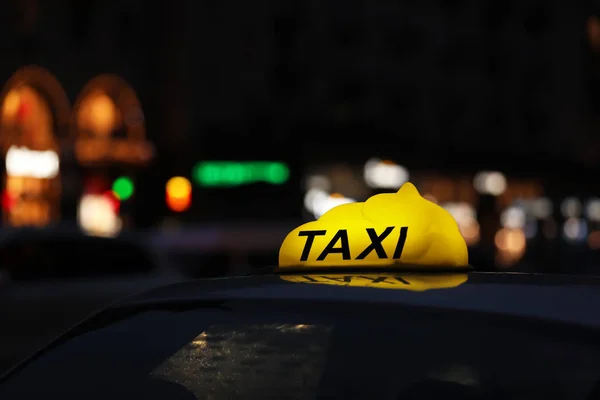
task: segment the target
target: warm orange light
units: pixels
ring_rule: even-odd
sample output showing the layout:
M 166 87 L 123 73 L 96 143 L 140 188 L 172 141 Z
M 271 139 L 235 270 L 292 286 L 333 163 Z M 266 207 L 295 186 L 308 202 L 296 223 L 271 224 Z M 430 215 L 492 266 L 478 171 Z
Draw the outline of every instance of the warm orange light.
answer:
M 167 205 L 172 211 L 177 212 L 182 212 L 187 210 L 191 205 L 191 196 L 190 196 L 186 198 L 180 198 L 172 197 L 167 195 L 166 201 Z
M 21 101 L 20 94 L 15 90 L 11 90 L 6 96 L 3 103 L 2 112 L 3 117 L 10 119 L 14 118 L 17 114 Z
M 477 221 L 474 220 L 466 224 L 459 225 L 459 229 L 468 246 L 474 245 L 478 243 L 480 239 L 480 227 Z
M 506 267 L 511 267 L 521 259 L 525 253 L 526 247 L 526 238 L 523 231 L 520 229 L 501 228 L 496 234 L 494 240 L 498 250 L 496 254 L 496 262 L 499 266 Z
M 513 229 L 503 228 L 496 233 L 494 242 L 499 250 L 506 251 L 512 253 L 521 253 L 525 249 L 526 245 L 526 239 L 524 234 L 521 229 Z
M 99 95 L 92 101 L 90 111 L 91 122 L 95 127 L 98 133 L 103 134 L 109 134 L 115 124 L 116 118 L 116 112 L 114 103 L 106 94 Z
M 78 117 L 79 126 L 89 129 L 94 133 L 101 136 L 109 136 L 117 124 L 118 111 L 113 101 L 109 96 L 102 92 L 97 92 L 94 94 L 90 94 L 80 109 Z
M 190 181 L 184 177 L 173 177 L 166 183 L 166 199 L 167 205 L 172 211 L 179 212 L 187 210 L 191 204 L 191 196 L 192 186 Z

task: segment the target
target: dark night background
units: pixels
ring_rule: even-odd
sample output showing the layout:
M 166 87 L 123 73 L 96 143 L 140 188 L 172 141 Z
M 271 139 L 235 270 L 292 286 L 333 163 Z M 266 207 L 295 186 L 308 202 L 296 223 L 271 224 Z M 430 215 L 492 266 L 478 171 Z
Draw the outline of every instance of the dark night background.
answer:
M 3 97 L 11 90 L 11 76 L 29 65 L 44 69 L 64 91 L 71 111 L 66 123 L 53 115 L 61 160 L 60 212 L 43 223 L 75 224 L 79 200 L 89 180 L 100 177 L 109 183 L 121 174 L 135 180 L 135 196 L 120 205 L 126 232 L 162 232 L 162 228 L 190 230 L 187 240 L 205 228 L 260 233 L 267 225 L 281 233 L 313 215 L 303 205 L 308 175 L 326 175 L 335 192 L 361 201 L 376 191 L 361 188 L 364 162 L 374 157 L 390 160 L 406 168 L 419 189 L 443 202 L 466 203 L 475 210 L 481 236 L 477 246 L 492 246 L 503 209 L 546 196 L 554 205 L 555 236 L 534 235 L 526 252 L 554 241 L 593 259 L 597 245 L 585 245 L 598 222 L 585 216 L 585 203 L 600 194 L 597 178 L 600 172 L 600 40 L 599 5 L 591 1 L 568 2 L 540 0 L 498 1 L 453 0 L 393 1 L 168 1 L 4 1 L 0 6 L 0 76 L 7 82 Z M 146 163 L 106 161 L 84 166 L 74 155 L 77 137 L 84 134 L 77 126 L 77 107 L 90 80 L 108 74 L 119 78 L 139 98 L 146 140 L 156 148 L 153 159 Z M 285 184 L 253 183 L 236 187 L 203 187 L 193 182 L 191 206 L 183 212 L 172 212 L 165 201 L 165 182 L 174 175 L 191 178 L 195 163 L 213 160 L 240 161 L 282 161 L 291 172 Z M 507 178 L 507 191 L 499 196 L 482 196 L 468 184 L 479 170 L 499 171 Z M 587 232 L 570 241 L 561 239 L 561 225 L 571 218 L 581 218 Z M 562 215 L 559 206 L 569 196 L 579 201 L 579 215 Z M 49 87 L 47 78 L 36 87 L 47 100 Z M 208 247 L 198 241 L 190 250 Z

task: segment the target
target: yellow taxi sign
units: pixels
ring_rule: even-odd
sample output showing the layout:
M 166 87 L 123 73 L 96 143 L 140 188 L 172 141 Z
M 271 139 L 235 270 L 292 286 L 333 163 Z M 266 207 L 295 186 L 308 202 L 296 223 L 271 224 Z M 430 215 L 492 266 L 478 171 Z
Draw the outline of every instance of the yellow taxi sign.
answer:
M 337 286 L 366 287 L 371 288 L 414 291 L 419 292 L 435 289 L 447 289 L 457 287 L 468 281 L 468 276 L 466 273 L 438 275 L 378 273 L 380 274 L 326 274 L 320 275 L 316 274 L 298 275 L 281 275 L 280 278 L 286 281 L 297 283 L 316 284 L 321 284 Z
M 290 232 L 281 245 L 279 255 L 279 267 L 348 267 L 367 266 L 376 267 L 404 264 L 418 265 L 424 267 L 464 267 L 468 265 L 468 255 L 467 246 L 452 215 L 438 205 L 423 198 L 412 183 L 406 183 L 395 193 L 378 194 L 362 202 L 339 205 L 321 216 L 318 220 L 304 224 Z

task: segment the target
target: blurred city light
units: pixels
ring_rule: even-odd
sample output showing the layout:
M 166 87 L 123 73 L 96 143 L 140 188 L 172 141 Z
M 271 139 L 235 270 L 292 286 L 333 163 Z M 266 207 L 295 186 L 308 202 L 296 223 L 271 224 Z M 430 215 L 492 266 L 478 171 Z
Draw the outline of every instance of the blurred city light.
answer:
M 600 221 L 600 199 L 596 198 L 592 198 L 594 199 L 589 199 L 586 205 L 586 215 L 589 220 L 594 221 Z
M 114 191 L 110 190 L 108 190 L 103 193 L 103 196 L 107 199 L 113 210 L 115 214 L 118 214 L 120 209 L 120 205 L 121 203 L 119 198 L 115 195 Z
M 121 201 L 125 201 L 129 199 L 133 195 L 134 191 L 134 184 L 132 179 L 128 177 L 123 176 L 116 179 L 112 186 L 112 190 L 117 198 Z
M 79 224 L 84 231 L 90 235 L 111 237 L 117 235 L 120 231 L 122 227 L 122 222 L 115 209 L 115 201 L 105 194 L 86 194 L 81 199 L 78 210 L 78 220 Z
M 16 199 L 14 195 L 12 195 L 6 188 L 2 193 L 2 208 L 7 211 L 8 211 L 13 208 L 16 203 Z
M 349 198 L 337 193 L 333 193 L 324 197 L 320 196 L 316 196 L 313 200 L 311 208 L 315 218 L 318 218 L 324 214 L 328 211 L 340 205 L 345 204 L 356 202 L 356 200 Z
M 480 241 L 480 226 L 477 220 L 471 220 L 467 222 L 459 225 L 459 230 L 465 241 L 468 246 L 472 246 L 476 244 Z
M 108 136 L 116 126 L 118 121 L 118 111 L 112 99 L 103 92 L 98 90 L 93 93 L 89 94 L 82 103 L 77 115 L 79 127 L 88 131 L 104 137 Z
M 525 227 L 526 221 L 526 214 L 524 209 L 520 207 L 516 206 L 511 206 L 502 212 L 500 216 L 500 220 L 502 227 L 506 228 L 515 229 L 521 229 Z
M 563 216 L 569 218 L 576 218 L 581 215 L 582 207 L 580 200 L 574 197 L 569 197 L 564 199 L 561 205 L 560 209 Z
M 2 106 L 1 128 L 2 132 L 2 151 L 5 158 L 5 190 L 3 196 L 4 222 L 11 226 L 43 226 L 60 219 L 61 181 L 57 179 L 60 174 L 61 162 L 59 155 L 59 142 L 56 130 L 67 124 L 70 108 L 68 100 L 60 84 L 49 72 L 42 68 L 30 66 L 18 70 L 5 85 Z
M 209 161 L 205 162 L 201 162 L 195 165 L 192 172 L 192 178 L 197 185 L 210 187 L 215 186 L 237 186 L 259 182 L 263 182 L 274 185 L 279 185 L 283 184 L 289 179 L 290 173 L 289 167 L 285 163 L 279 162 L 259 161 L 245 162 L 223 161 Z
M 499 265 L 509 266 L 515 263 L 524 255 L 526 247 L 526 237 L 522 229 L 501 228 L 495 235 L 494 242 L 498 250 L 497 257 L 497 261 Z
M 191 200 L 192 188 L 191 183 L 186 177 L 173 177 L 166 183 L 166 201 L 168 208 L 175 212 L 182 212 L 188 209 L 191 205 Z
M 139 166 L 146 164 L 154 157 L 154 146 L 146 140 L 144 117 L 140 102 L 134 89 L 123 79 L 116 75 L 104 74 L 95 77 L 86 84 L 77 97 L 71 116 L 71 125 L 72 135 L 75 140 L 75 156 L 81 164 L 89 166 L 101 166 L 110 163 L 118 163 Z
M 36 151 L 30 150 L 24 147 L 11 146 L 6 155 L 6 171 L 8 175 L 23 177 L 30 177 L 42 179 L 48 179 L 56 177 L 59 172 L 59 157 L 57 153 L 51 150 L 43 151 Z
M 304 197 L 304 207 L 317 219 L 331 209 L 339 205 L 355 202 L 356 200 L 349 198 L 338 193 L 329 194 L 328 192 L 319 188 L 311 188 L 306 193 Z
M 502 173 L 493 171 L 482 171 L 477 173 L 474 179 L 473 184 L 474 188 L 481 194 L 485 194 L 489 195 L 498 196 L 505 192 L 507 185 L 506 178 Z
M 531 204 L 531 211 L 534 217 L 540 219 L 545 219 L 551 216 L 553 211 L 553 205 L 551 201 L 547 198 L 539 198 L 533 200 Z
M 307 210 L 314 215 L 316 214 L 316 210 L 319 204 L 323 204 L 329 196 L 328 192 L 320 188 L 311 188 L 305 193 L 304 200 L 304 205 Z
M 409 174 L 407 169 L 391 161 L 384 160 L 384 161 L 374 158 L 366 162 L 364 169 L 364 178 L 367 185 L 372 188 L 379 189 L 385 189 L 396 190 L 400 188 L 403 184 L 409 180 Z
M 476 213 L 474 208 L 470 205 L 466 203 L 453 203 L 451 202 L 442 204 L 442 207 L 452 215 L 459 224 L 467 222 L 476 218 Z
M 574 217 L 570 217 L 565 223 L 563 227 L 563 236 L 569 241 L 574 241 L 579 242 L 585 240 L 588 234 L 587 224 L 584 220 Z
M 442 205 L 442 207 L 452 215 L 456 221 L 459 229 L 468 246 L 474 245 L 480 241 L 480 227 L 476 217 L 476 212 L 473 206 L 467 203 L 462 202 L 454 203 L 450 202 Z
M 305 186 L 307 190 L 314 189 L 319 189 L 327 192 L 331 190 L 331 183 L 330 179 L 326 176 L 320 175 L 313 175 L 306 178 Z
M 11 90 L 6 96 L 3 103 L 2 111 L 2 115 L 4 119 L 12 120 L 12 119 L 16 118 L 19 108 L 21 104 L 21 100 L 19 92 L 15 90 Z

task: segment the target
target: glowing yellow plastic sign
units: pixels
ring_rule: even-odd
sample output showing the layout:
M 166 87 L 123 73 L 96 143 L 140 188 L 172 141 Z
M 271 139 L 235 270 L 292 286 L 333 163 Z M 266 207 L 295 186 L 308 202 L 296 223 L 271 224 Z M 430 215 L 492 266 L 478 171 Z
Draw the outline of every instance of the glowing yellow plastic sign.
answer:
M 468 265 L 468 255 L 467 246 L 452 215 L 436 204 L 423 198 L 412 183 L 405 183 L 396 193 L 380 194 L 373 196 L 365 201 L 340 205 L 330 210 L 315 221 L 304 224 L 289 233 L 280 247 L 279 267 L 320 267 L 390 266 L 400 264 L 408 264 L 425 266 L 464 267 Z
M 468 278 L 467 273 L 457 274 L 431 275 L 407 274 L 392 274 L 383 273 L 379 274 L 368 274 L 344 275 L 340 274 L 318 275 L 313 274 L 307 275 L 281 275 L 280 278 L 286 281 L 297 283 L 316 284 L 321 284 L 339 286 L 366 287 L 384 289 L 406 290 L 419 292 L 434 289 L 444 289 L 457 287 L 466 282 Z

